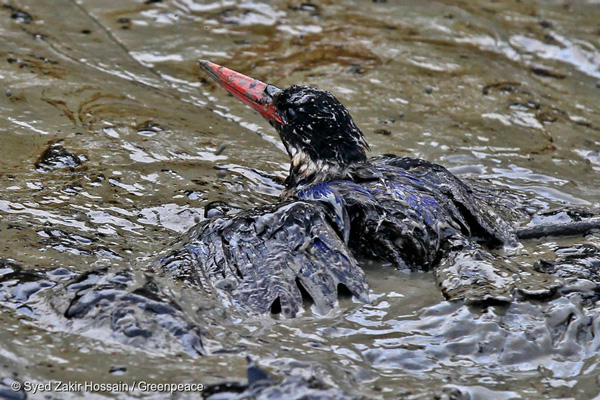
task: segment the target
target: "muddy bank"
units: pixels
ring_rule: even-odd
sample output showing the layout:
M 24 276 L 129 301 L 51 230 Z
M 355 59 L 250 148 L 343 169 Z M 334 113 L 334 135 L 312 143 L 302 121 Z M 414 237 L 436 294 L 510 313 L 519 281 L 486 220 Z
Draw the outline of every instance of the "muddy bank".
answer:
M 600 152 L 598 6 L 590 2 L 564 3 L 431 2 L 426 8 L 417 2 L 349 2 L 344 5 L 277 2 L 267 4 L 230 1 L 215 3 L 175 0 L 151 2 L 8 2 L 0 8 L 0 83 L 0 132 L 0 256 L 2 260 L 0 377 L 44 383 L 53 379 L 106 382 L 139 381 L 216 384 L 227 382 L 247 383 L 247 354 L 278 383 L 310 388 L 311 374 L 318 375 L 323 389 L 369 398 L 430 398 L 434 396 L 485 398 L 592 398 L 600 393 L 597 381 L 597 303 L 594 286 L 597 261 L 584 248 L 600 245 L 597 236 L 527 242 L 510 260 L 556 277 L 574 265 L 582 274 L 570 289 L 548 298 L 483 309 L 444 302 L 431 274 L 406 274 L 366 261 L 362 264 L 372 289 L 373 305 L 365 306 L 346 298 L 324 319 L 308 310 L 298 319 L 244 318 L 200 297 L 195 291 L 146 267 L 157 252 L 201 219 L 204 205 L 213 200 L 233 201 L 235 206 L 248 207 L 274 202 L 282 186 L 269 176 L 286 177 L 287 157 L 270 127 L 232 98 L 223 97 L 201 74 L 195 59 L 210 59 L 280 86 L 302 83 L 326 89 L 338 96 L 367 135 L 373 154 L 392 153 L 419 157 L 442 164 L 463 177 L 482 178 L 504 189 L 518 191 L 543 211 L 565 207 L 598 210 Z M 58 163 L 43 163 L 45 150 L 57 143 Z M 535 217 L 533 223 L 570 218 L 560 214 Z M 97 394 L 97 398 L 128 398 L 127 393 Z

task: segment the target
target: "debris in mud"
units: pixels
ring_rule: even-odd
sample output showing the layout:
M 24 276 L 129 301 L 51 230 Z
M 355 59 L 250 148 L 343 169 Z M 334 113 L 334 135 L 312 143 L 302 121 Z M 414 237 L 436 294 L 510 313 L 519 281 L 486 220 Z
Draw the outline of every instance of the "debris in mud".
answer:
M 110 368 L 109 373 L 116 375 L 122 375 L 126 373 L 127 371 L 127 367 L 123 365 L 115 365 Z
M 377 129 L 373 131 L 375 132 L 373 133 L 386 136 L 391 136 L 392 134 L 393 133 L 389 130 L 385 129 Z
M 517 82 L 506 81 L 504 82 L 496 82 L 486 85 L 482 90 L 482 95 L 487 95 L 494 90 L 496 90 L 502 93 L 520 93 L 528 95 L 532 94 L 526 91 L 520 89 L 521 83 Z
M 57 65 L 59 62 L 38 55 L 32 54 L 28 54 L 25 58 L 15 57 L 9 57 L 5 60 L 10 64 L 16 64 L 20 69 L 27 68 L 32 68 L 37 67 L 44 70 L 43 64 Z
M 542 112 L 537 115 L 538 122 L 539 121 L 542 123 L 552 123 L 557 121 L 558 119 L 557 117 L 549 112 Z
M 20 67 L 18 68 L 28 68 L 32 66 L 19 58 L 14 58 L 10 57 L 6 59 L 9 64 L 16 64 Z
M 530 101 L 519 103 L 513 103 L 509 105 L 510 110 L 511 109 L 519 110 L 539 110 L 540 108 L 540 103 L 530 100 Z
M 550 68 L 543 65 L 538 64 L 534 64 L 530 66 L 531 71 L 535 74 L 535 75 L 557 79 L 563 79 L 567 76 L 566 75 L 554 70 L 550 69 Z
M 192 182 L 197 185 L 204 186 L 209 184 L 205 179 L 201 178 L 195 178 L 197 179 L 192 179 Z
M 561 42 L 556 39 L 552 34 L 546 34 L 543 39 L 544 43 L 550 45 L 560 46 Z
M 8 4 L 3 4 L 3 8 L 8 10 L 11 11 L 11 18 L 17 21 L 18 22 L 25 24 L 31 24 L 33 21 L 33 17 L 28 13 L 13 6 Z
M 223 152 L 227 147 L 228 146 L 224 143 L 220 145 L 214 153 L 215 155 L 219 155 L 223 153 Z
M 205 191 L 199 190 L 191 190 L 187 189 L 182 192 L 191 200 L 197 200 L 201 198 L 205 193 Z
M 121 29 L 125 30 L 130 29 L 131 25 L 131 20 L 128 18 L 121 18 L 117 20 L 117 24 L 118 22 L 121 26 Z
M 58 168 L 73 168 L 81 165 L 81 161 L 79 157 L 67 151 L 66 148 L 59 143 L 54 143 L 49 146 L 35 163 L 36 169 L 40 172 L 49 172 Z
M 358 64 L 354 64 L 349 68 L 348 72 L 353 74 L 357 74 L 361 75 L 365 73 L 365 69 L 360 65 Z
M 150 121 L 147 121 L 140 124 L 135 127 L 136 129 L 138 134 L 146 136 L 152 136 L 164 130 L 165 129 L 158 124 L 154 122 Z
M 320 15 L 320 11 L 318 6 L 314 4 L 308 3 L 302 3 L 302 4 L 298 6 L 294 5 L 289 6 L 288 8 L 293 11 L 301 11 L 310 12 L 311 17 L 312 16 L 316 16 Z

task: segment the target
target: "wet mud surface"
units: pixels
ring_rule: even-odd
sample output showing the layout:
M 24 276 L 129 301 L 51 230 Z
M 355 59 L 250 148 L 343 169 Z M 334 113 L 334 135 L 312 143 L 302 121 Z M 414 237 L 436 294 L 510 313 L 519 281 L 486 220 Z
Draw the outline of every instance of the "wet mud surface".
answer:
M 532 275 L 521 275 L 523 296 L 512 302 L 483 308 L 444 300 L 431 273 L 404 273 L 382 264 L 361 260 L 372 292 L 370 306 L 345 297 L 324 317 L 307 307 L 295 320 L 276 316 L 247 317 L 152 266 L 157 255 L 204 217 L 204 205 L 221 200 L 243 209 L 276 202 L 287 171 L 287 156 L 270 126 L 206 79 L 195 60 L 208 59 L 279 86 L 306 84 L 332 91 L 346 106 L 365 133 L 373 154 L 393 153 L 441 163 L 461 178 L 495 186 L 527 201 L 535 217 L 518 219 L 523 226 L 573 220 L 600 213 L 600 6 L 594 2 L 428 2 L 372 2 L 322 3 L 166 0 L 140 2 L 53 1 L 5 1 L 0 8 L 0 136 L 0 396 L 26 396 L 9 390 L 13 381 L 62 381 L 203 383 L 212 398 L 278 398 L 311 394 L 318 398 L 429 399 L 598 398 L 600 239 L 596 232 L 586 236 L 524 241 L 518 251 L 499 249 L 497 254 Z M 96 393 L 85 398 L 148 398 L 149 393 Z M 55 398 L 84 398 L 84 394 L 68 393 Z M 166 392 L 150 398 L 177 398 Z

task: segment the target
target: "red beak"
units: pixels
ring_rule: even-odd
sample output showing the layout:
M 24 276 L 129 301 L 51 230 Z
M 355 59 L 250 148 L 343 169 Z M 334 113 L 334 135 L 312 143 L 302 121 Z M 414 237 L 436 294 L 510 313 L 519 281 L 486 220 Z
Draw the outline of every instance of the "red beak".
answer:
M 269 122 L 275 121 L 283 125 L 283 120 L 277 113 L 273 105 L 273 96 L 281 90 L 276 87 L 262 82 L 214 63 L 203 60 L 199 60 L 200 67 L 229 92 L 243 102 L 256 110 Z

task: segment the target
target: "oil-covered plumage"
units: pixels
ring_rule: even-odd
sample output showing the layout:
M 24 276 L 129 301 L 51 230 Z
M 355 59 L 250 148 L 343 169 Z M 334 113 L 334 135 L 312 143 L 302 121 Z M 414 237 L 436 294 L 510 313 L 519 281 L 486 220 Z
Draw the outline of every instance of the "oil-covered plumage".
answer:
M 276 205 L 238 213 L 233 216 L 224 215 L 213 218 L 190 230 L 171 253 L 161 261 L 165 269 L 217 296 L 225 304 L 232 304 L 250 313 L 266 313 L 278 300 L 283 315 L 294 316 L 302 309 L 303 300 L 300 285 L 313 300 L 318 312 L 325 313 L 333 308 L 340 284 L 345 286 L 353 295 L 363 299 L 368 298 L 368 288 L 364 272 L 359 268 L 355 259 L 328 220 L 328 213 L 321 204 L 302 201 L 288 201 Z
M 401 269 L 433 270 L 444 295 L 450 299 L 464 299 L 471 302 L 510 301 L 524 272 L 521 266 L 488 251 L 488 246 L 503 245 L 508 248 L 518 246 L 517 232 L 499 216 L 488 196 L 482 196 L 443 167 L 423 160 L 389 155 L 367 158 L 368 145 L 349 113 L 331 93 L 310 87 L 294 86 L 282 90 L 206 61 L 201 61 L 202 68 L 228 91 L 256 110 L 277 129 L 291 159 L 289 174 L 279 204 L 247 211 L 232 212 L 222 205 L 207 212 L 214 217 L 201 223 L 180 240 L 160 262 L 164 268 L 214 294 L 223 302 L 253 313 L 264 313 L 279 303 L 285 316 L 295 316 L 302 308 L 302 288 L 312 297 L 318 312 L 325 313 L 333 307 L 337 299 L 337 288 L 342 283 L 354 295 L 366 301 L 368 289 L 364 273 L 358 266 L 355 256 L 372 258 L 389 262 Z M 525 289 L 539 294 L 553 285 L 544 278 L 540 287 Z
M 273 100 L 275 110 L 281 117 L 282 123 L 274 123 L 291 158 L 290 172 L 286 181 L 286 187 L 281 197 L 285 198 L 294 190 L 300 187 L 329 180 L 331 177 L 342 176 L 345 168 L 355 163 L 366 161 L 366 152 L 369 148 L 360 129 L 356 125 L 349 113 L 331 93 L 313 88 L 301 86 L 293 86 L 280 92 Z
M 403 157 L 379 156 L 351 166 L 346 170 L 346 179 L 319 183 L 294 191 L 294 198 L 316 201 L 326 205 L 331 217 L 342 237 L 347 237 L 346 243 L 358 255 L 388 261 L 400 269 L 423 270 L 434 269 L 443 293 L 449 298 L 465 298 L 472 302 L 493 300 L 502 301 L 509 300 L 520 269 L 487 252 L 485 245 L 498 245 L 515 246 L 517 242 L 516 232 L 496 212 L 491 205 L 443 167 L 421 160 Z M 450 258 L 455 259 L 454 263 L 441 262 Z

